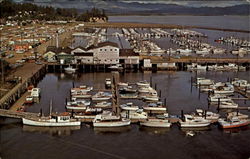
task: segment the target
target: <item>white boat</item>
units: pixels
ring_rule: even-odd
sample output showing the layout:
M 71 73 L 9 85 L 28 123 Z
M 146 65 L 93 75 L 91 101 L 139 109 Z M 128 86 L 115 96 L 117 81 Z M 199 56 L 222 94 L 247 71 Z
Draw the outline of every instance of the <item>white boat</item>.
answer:
M 182 128 L 191 128 L 206 127 L 208 126 L 212 123 L 208 120 L 203 118 L 194 118 L 194 116 L 186 114 L 182 117 L 184 118 L 179 120 L 180 126 Z
M 250 82 L 249 84 L 247 80 L 240 79 L 238 78 L 234 78 L 232 82 L 231 82 L 234 86 L 239 87 L 244 87 L 242 88 L 249 87 L 250 87 Z
M 82 101 L 77 101 L 67 102 L 66 107 L 66 108 L 69 112 L 70 110 L 73 111 L 82 111 L 86 110 L 87 106 L 91 105 L 90 104 L 90 101 L 86 101 L 84 100 Z
M 215 84 L 214 89 L 214 91 L 213 89 L 214 94 L 233 94 L 234 92 L 234 86 L 233 85 L 229 83 L 226 83 L 221 86 L 218 86 L 218 88 Z
M 110 114 L 106 115 L 100 114 L 102 115 L 96 115 L 95 119 L 93 121 L 93 126 L 96 127 L 119 127 L 126 126 L 130 125 L 131 122 L 130 119 L 122 118 L 119 116 L 112 115 Z
M 94 106 L 97 108 L 104 108 L 111 107 L 112 103 L 104 101 L 100 102 L 99 102 Z
M 121 87 L 119 90 L 119 92 L 124 94 L 125 93 L 134 93 L 138 90 L 132 88 L 134 87 L 131 86 L 123 86 L 125 87 Z
M 110 88 L 112 83 L 110 78 L 106 78 L 105 82 L 105 86 L 106 88 Z
M 219 119 L 218 121 L 220 126 L 224 129 L 232 128 L 236 128 L 246 126 L 250 124 L 250 120 L 248 119 L 241 119 L 236 116 L 233 116 L 233 117 L 225 119 Z
M 147 113 L 140 109 L 139 109 L 135 111 L 131 110 L 125 110 L 120 113 L 121 115 L 121 117 L 126 118 L 133 120 L 146 120 L 148 117 Z
M 107 100 L 111 99 L 112 95 L 110 93 L 102 92 L 101 91 L 92 96 L 92 100 L 94 101 L 98 101 Z
M 149 86 L 150 87 L 139 87 L 138 92 L 141 93 L 147 93 L 155 91 L 155 89 L 153 89 L 153 88 Z
M 129 86 L 128 85 L 128 83 L 120 82 L 119 81 L 118 86 L 123 87 Z
M 150 118 L 144 121 L 141 121 L 140 124 L 141 126 L 152 127 L 157 127 L 168 128 L 172 125 L 171 124 L 168 119 L 160 119 L 154 118 Z
M 243 114 L 239 112 L 231 112 L 227 113 L 227 118 L 233 118 L 231 117 L 236 116 L 240 119 L 248 119 L 249 117 L 249 115 Z
M 71 88 L 71 93 L 74 93 L 72 94 L 77 93 L 84 93 L 89 92 L 93 90 L 93 87 L 89 87 L 85 85 L 82 85 L 76 88 Z
M 124 110 L 135 111 L 139 109 L 139 107 L 138 106 L 134 106 L 133 103 L 128 103 L 120 105 L 121 109 Z
M 210 79 L 207 79 L 202 77 L 198 77 L 196 81 L 196 84 L 201 86 L 206 85 L 213 85 L 214 83 L 214 81 Z
M 218 101 L 223 102 L 229 102 L 233 100 L 229 97 L 224 95 L 218 94 L 213 94 L 215 95 L 210 95 L 208 98 L 209 101 L 212 102 L 220 102 Z
M 143 87 L 149 87 L 151 85 L 146 81 L 140 81 L 136 83 L 138 85 L 136 86 Z
M 122 70 L 124 68 L 120 65 L 122 64 L 115 64 L 117 65 L 113 65 L 109 67 L 108 68 L 112 70 Z
M 210 111 L 205 111 L 201 109 L 196 109 L 196 114 L 195 112 L 194 117 L 201 117 L 208 120 L 213 121 L 217 121 L 219 119 L 220 115 L 216 113 L 214 113 Z
M 156 91 L 154 91 L 150 92 L 151 93 L 144 95 L 146 96 L 141 96 L 143 100 L 148 101 L 158 101 L 159 99 L 159 98 Z
M 22 120 L 23 124 L 28 125 L 36 126 L 53 127 L 70 126 L 80 126 L 81 124 L 81 122 L 75 119 L 71 119 L 70 115 L 67 113 L 61 113 L 63 114 L 58 114 L 50 115 L 49 117 L 45 117 L 29 118 L 22 118 Z
M 64 68 L 65 72 L 70 73 L 75 73 L 77 69 L 72 67 L 73 66 L 69 66 L 69 67 Z
M 36 98 L 40 97 L 41 89 L 39 88 L 33 88 L 31 91 L 31 96 Z
M 91 94 L 87 94 L 87 92 L 75 92 L 71 94 L 71 99 L 74 100 L 81 98 L 91 98 Z
M 146 106 L 143 106 L 143 110 L 148 111 L 146 112 L 151 111 L 161 111 L 166 112 L 167 110 L 167 108 L 162 105 L 162 102 L 159 102 L 155 103 L 150 103 Z
M 238 108 L 238 104 L 232 101 L 229 101 L 225 102 L 221 102 L 219 106 L 220 109 L 237 109 Z

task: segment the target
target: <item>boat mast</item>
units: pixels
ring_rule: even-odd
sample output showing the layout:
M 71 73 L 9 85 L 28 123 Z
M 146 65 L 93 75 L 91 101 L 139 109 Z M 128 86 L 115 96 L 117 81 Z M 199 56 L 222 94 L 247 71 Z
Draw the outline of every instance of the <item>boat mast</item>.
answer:
M 50 117 L 52 114 L 52 99 L 50 102 Z
M 112 85 L 112 110 L 113 114 L 117 116 L 120 115 L 119 99 L 118 94 L 117 82 L 118 78 L 117 79 L 118 74 L 114 74 L 113 77 L 113 81 L 111 87 Z

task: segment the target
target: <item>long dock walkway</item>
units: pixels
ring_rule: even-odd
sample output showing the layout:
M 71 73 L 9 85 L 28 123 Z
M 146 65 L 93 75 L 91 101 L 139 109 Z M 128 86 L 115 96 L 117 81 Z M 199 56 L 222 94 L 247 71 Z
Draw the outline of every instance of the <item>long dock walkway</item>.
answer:
M 27 118 L 37 118 L 38 116 L 38 114 L 37 113 L 25 112 L 20 112 L 9 110 L 4 109 L 0 109 L 0 116 L 5 117 L 16 118 L 20 119 L 24 117 Z
M 10 78 L 15 76 L 20 78 L 21 79 L 17 85 L 6 93 L 0 100 L 0 108 L 8 109 L 16 100 L 20 98 L 22 94 L 26 92 L 26 88 L 31 84 L 35 84 L 36 80 L 40 78 L 42 73 L 46 74 L 45 73 L 45 71 L 40 72 L 42 71 L 40 70 L 47 69 L 43 66 L 45 65 L 38 65 L 34 63 L 25 63 L 24 65 L 15 72 L 13 73 L 8 77 L 6 78 Z

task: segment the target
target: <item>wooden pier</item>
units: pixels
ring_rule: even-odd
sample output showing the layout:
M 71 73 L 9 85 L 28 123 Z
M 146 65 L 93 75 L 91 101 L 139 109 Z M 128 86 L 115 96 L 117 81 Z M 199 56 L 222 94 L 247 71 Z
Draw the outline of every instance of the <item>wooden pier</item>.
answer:
M 26 118 L 37 118 L 39 114 L 38 113 L 24 112 L 20 112 L 3 109 L 0 109 L 0 116 L 4 117 L 15 118 L 20 119 L 25 117 Z

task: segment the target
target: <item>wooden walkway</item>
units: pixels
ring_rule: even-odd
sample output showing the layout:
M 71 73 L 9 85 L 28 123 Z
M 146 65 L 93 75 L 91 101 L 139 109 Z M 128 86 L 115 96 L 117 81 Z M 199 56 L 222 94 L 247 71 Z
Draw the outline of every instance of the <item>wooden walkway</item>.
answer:
M 5 117 L 16 118 L 20 119 L 24 117 L 27 118 L 36 118 L 38 117 L 38 113 L 24 112 L 20 112 L 3 109 L 0 109 L 0 116 Z

